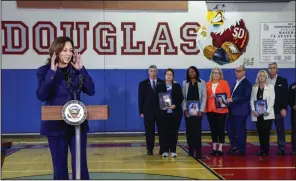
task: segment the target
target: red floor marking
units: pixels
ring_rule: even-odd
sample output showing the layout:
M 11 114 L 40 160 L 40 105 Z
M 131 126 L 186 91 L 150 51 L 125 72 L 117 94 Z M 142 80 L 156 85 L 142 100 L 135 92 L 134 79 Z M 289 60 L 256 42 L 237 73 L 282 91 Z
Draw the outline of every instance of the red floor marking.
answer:
M 230 156 L 226 155 L 226 153 L 230 147 L 226 145 L 223 149 L 225 153 L 223 157 L 211 156 L 209 154 L 213 148 L 210 146 L 204 146 L 202 149 L 202 153 L 205 158 L 199 159 L 201 161 L 213 170 L 224 178 L 228 180 L 234 180 L 232 179 L 241 180 L 259 180 L 263 179 L 276 180 L 296 180 L 296 156 L 291 156 L 291 145 L 287 144 L 285 156 L 277 156 L 277 146 L 270 146 L 270 156 L 263 157 L 255 156 L 260 146 L 249 144 L 247 144 L 247 151 L 246 156 Z

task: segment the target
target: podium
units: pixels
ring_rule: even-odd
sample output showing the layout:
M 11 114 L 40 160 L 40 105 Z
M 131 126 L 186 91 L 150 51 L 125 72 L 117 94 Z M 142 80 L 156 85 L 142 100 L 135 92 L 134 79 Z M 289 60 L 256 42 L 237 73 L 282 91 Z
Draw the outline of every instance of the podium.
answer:
M 108 107 L 107 105 L 88 105 L 86 106 L 87 110 L 87 120 L 107 120 L 109 116 L 109 112 Z M 62 114 L 61 114 L 63 106 L 62 105 L 60 106 L 42 106 L 41 109 L 41 120 L 44 121 L 59 120 L 63 121 Z
M 82 106 L 85 110 L 87 114 L 83 117 L 88 121 L 93 120 L 107 120 L 109 116 L 109 112 L 108 107 L 107 105 L 84 105 Z M 65 117 L 63 116 L 63 112 L 66 105 L 64 105 L 59 106 L 42 106 L 41 109 L 41 120 L 44 121 L 54 121 L 52 120 L 58 121 L 56 120 L 64 121 Z M 77 125 L 75 125 L 75 131 L 76 151 L 76 179 L 78 179 L 79 180 L 81 175 L 80 160 L 80 124 L 82 123 L 77 123 Z M 79 101 L 81 104 L 84 104 Z M 72 104 L 69 101 L 70 105 Z

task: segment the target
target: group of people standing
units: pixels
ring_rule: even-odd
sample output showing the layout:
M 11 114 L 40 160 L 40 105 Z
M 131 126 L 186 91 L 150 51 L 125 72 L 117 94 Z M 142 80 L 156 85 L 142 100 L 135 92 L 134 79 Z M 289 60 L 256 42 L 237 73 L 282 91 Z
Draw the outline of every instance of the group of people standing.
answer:
M 158 128 L 160 147 L 160 154 L 165 157 L 177 157 L 176 147 L 181 119 L 185 114 L 186 133 L 190 156 L 201 157 L 201 121 L 204 113 L 209 119 L 213 145 L 212 155 L 223 155 L 223 145 L 225 141 L 224 126 L 227 118 L 227 130 L 232 148 L 229 154 L 244 155 L 246 147 L 246 121 L 250 111 L 250 100 L 261 99 L 267 99 L 268 105 L 268 112 L 263 115 L 258 115 L 252 106 L 252 119 L 257 121 L 257 127 L 259 135 L 261 148 L 258 155 L 268 155 L 269 137 L 272 121 L 275 121 L 278 137 L 279 155 L 285 154 L 284 118 L 287 111 L 288 97 L 287 80 L 277 75 L 277 69 L 276 64 L 269 64 L 270 76 L 263 70 L 259 72 L 253 90 L 251 84 L 245 77 L 245 68 L 241 66 L 236 69 L 237 82 L 231 90 L 226 80 L 224 80 L 222 71 L 218 67 L 212 70 L 209 83 L 202 80 L 196 67 L 192 66 L 187 69 L 185 81 L 181 85 L 174 80 L 174 71 L 170 69 L 166 70 L 164 81 L 157 77 L 157 66 L 150 66 L 148 70 L 149 78 L 139 84 L 138 98 L 139 113 L 144 119 L 147 149 L 147 155 L 153 155 L 155 131 L 155 121 Z M 49 57 L 45 65 L 38 68 L 37 73 L 38 88 L 35 93 L 38 99 L 48 105 L 63 105 L 69 101 L 75 99 L 80 100 L 81 92 L 93 97 L 95 93 L 95 83 L 83 65 L 81 55 L 75 52 L 73 40 L 68 37 L 62 36 L 56 38 L 52 43 L 49 50 Z M 60 180 L 68 180 L 68 149 L 70 148 L 72 163 L 72 179 L 76 179 L 75 154 L 75 128 L 63 121 L 57 120 L 42 121 L 40 134 L 47 137 L 52 158 L 54 174 L 53 179 Z M 81 123 L 81 135 L 80 178 L 87 181 L 89 177 L 87 162 L 87 133 L 89 129 L 88 121 Z M 296 82 L 290 86 L 290 94 L 289 103 L 292 109 L 292 142 L 293 154 L 296 155 L 296 135 L 295 131 L 296 125 Z M 157 94 L 161 92 L 167 92 L 172 100 L 172 104 L 166 110 L 160 110 Z M 218 108 L 214 106 L 215 95 L 219 93 L 227 93 L 227 107 Z M 192 101 L 200 101 L 200 106 L 191 106 L 197 111 L 188 111 L 186 103 Z
M 202 156 L 201 151 L 202 146 L 201 139 L 202 116 L 205 114 L 209 122 L 212 142 L 212 150 L 209 154 L 216 156 L 220 156 L 224 155 L 223 146 L 225 142 L 225 128 L 232 147 L 227 151 L 227 155 L 244 156 L 246 152 L 246 144 L 247 136 L 246 121 L 251 114 L 251 120 L 255 122 L 259 138 L 260 148 L 257 153 L 258 156 L 269 156 L 269 141 L 273 121 L 276 125 L 278 149 L 277 155 L 286 155 L 286 147 L 284 123 L 284 119 L 287 113 L 288 105 L 291 107 L 292 145 L 292 154 L 296 156 L 296 119 L 295 115 L 296 109 L 296 82 L 292 84 L 288 88 L 288 83 L 286 79 L 278 75 L 278 68 L 276 63 L 270 63 L 268 66 L 268 73 L 264 70 L 260 70 L 257 75 L 254 85 L 245 77 L 246 71 L 245 66 L 240 66 L 236 68 L 235 73 L 237 79 L 235 84 L 230 87 L 229 83 L 224 79 L 222 70 L 219 68 L 213 68 L 210 74 L 210 80 L 206 82 L 200 78 L 198 69 L 194 66 L 188 68 L 186 74 L 186 79 L 180 84 L 174 80 L 174 69 L 167 69 L 165 72 L 164 80 L 158 78 L 158 71 L 156 65 L 151 65 L 148 69 L 149 78 L 140 82 L 138 89 L 138 100 L 139 114 L 144 120 L 145 132 L 148 155 L 153 155 L 155 132 L 155 122 L 158 130 L 160 148 L 159 153 L 164 157 L 177 157 L 176 148 L 178 137 L 178 133 L 183 114 L 185 118 L 186 134 L 187 143 L 189 148 L 188 155 L 199 158 Z M 171 97 L 172 104 L 166 109 L 160 109 L 159 105 L 160 103 L 158 95 L 166 91 Z M 199 105 L 195 115 L 189 114 L 189 108 L 187 102 L 198 101 Z M 257 110 L 255 102 L 261 100 L 266 101 L 266 110 L 262 113 Z M 218 95 L 225 94 L 225 99 Z M 192 106 L 195 111 L 197 106 Z

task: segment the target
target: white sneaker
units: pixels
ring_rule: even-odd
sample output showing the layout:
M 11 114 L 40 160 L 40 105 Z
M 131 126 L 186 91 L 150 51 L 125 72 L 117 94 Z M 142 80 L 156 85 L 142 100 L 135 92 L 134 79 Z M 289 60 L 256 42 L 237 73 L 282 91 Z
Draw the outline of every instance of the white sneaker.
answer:
M 162 157 L 168 157 L 168 152 L 164 152 L 162 155 Z
M 171 152 L 170 155 L 170 157 L 177 157 L 177 154 L 175 152 Z

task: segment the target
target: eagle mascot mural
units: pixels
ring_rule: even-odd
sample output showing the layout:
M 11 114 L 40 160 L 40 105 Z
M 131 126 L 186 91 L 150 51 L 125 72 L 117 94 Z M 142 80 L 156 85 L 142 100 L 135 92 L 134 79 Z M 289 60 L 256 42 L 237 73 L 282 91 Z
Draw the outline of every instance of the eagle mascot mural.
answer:
M 198 48 L 202 51 L 204 56 L 208 59 L 213 61 L 220 65 L 223 65 L 235 62 L 246 50 L 248 44 L 249 38 L 249 33 L 242 18 L 236 16 L 226 17 L 225 14 L 225 4 L 221 5 L 216 5 L 214 8 L 207 11 L 207 16 L 208 25 L 204 27 L 204 25 L 197 27 L 197 40 L 196 38 Z

